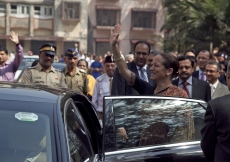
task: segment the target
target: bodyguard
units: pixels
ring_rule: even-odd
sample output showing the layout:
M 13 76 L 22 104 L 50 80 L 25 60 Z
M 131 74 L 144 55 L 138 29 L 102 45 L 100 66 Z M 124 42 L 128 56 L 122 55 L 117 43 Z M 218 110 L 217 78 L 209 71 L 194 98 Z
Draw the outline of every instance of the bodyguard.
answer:
M 61 87 L 63 88 L 67 88 L 67 86 L 65 82 L 65 78 L 63 74 L 58 70 L 53 67 L 52 64 L 54 61 L 54 57 L 56 54 L 56 48 L 53 43 L 49 43 L 44 45 L 39 49 L 39 61 L 37 65 L 29 68 L 26 70 L 25 71 L 22 76 L 22 83 L 32 83 L 46 85 L 57 88 Z
M 82 69 L 79 70 L 77 67 L 78 58 L 78 54 L 75 50 L 74 48 L 70 48 L 66 51 L 65 56 L 65 60 L 66 66 L 64 70 L 64 74 L 66 79 L 66 81 L 68 88 L 72 89 L 85 94 L 89 91 L 88 85 L 88 81 L 86 72 Z

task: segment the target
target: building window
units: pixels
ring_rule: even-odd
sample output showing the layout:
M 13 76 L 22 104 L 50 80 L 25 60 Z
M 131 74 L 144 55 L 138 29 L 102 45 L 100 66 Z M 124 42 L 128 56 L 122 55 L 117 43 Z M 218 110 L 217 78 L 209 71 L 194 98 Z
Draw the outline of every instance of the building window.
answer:
M 117 24 L 118 22 L 119 24 L 120 18 L 120 10 L 114 10 L 102 9 L 98 9 L 97 12 L 97 26 L 113 26 Z
M 11 7 L 11 14 L 24 15 L 29 15 L 29 6 L 27 5 L 23 5 L 19 4 L 19 5 L 16 4 L 12 4 Z
M 4 4 L 0 4 L 0 13 L 6 14 L 5 13 L 6 5 Z
M 111 50 L 109 42 L 96 42 L 96 55 L 99 55 L 104 56 L 104 55 L 107 51 L 111 51 Z
M 79 2 L 75 3 L 77 2 L 63 2 L 64 6 L 63 5 L 64 10 L 63 13 L 64 11 L 63 15 L 63 19 L 79 19 L 80 17 L 80 10 L 81 12 L 80 8 L 80 4 Z
M 53 7 L 51 6 L 35 6 L 34 9 L 34 15 L 42 16 L 47 17 L 53 16 Z
M 156 26 L 156 12 L 142 11 L 132 11 L 132 27 L 135 28 L 155 28 Z

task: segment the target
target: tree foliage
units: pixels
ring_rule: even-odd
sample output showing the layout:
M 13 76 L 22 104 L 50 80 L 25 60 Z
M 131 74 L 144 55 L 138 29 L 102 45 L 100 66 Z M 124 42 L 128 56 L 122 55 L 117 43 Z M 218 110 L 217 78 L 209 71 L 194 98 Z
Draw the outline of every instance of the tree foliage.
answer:
M 161 30 L 172 35 L 166 40 L 166 46 L 168 41 L 176 41 L 170 44 L 177 44 L 171 47 L 180 52 L 183 52 L 189 48 L 203 49 L 207 49 L 210 43 L 227 51 L 230 52 L 230 0 L 163 0 L 163 5 L 166 10 L 166 14 L 165 23 Z

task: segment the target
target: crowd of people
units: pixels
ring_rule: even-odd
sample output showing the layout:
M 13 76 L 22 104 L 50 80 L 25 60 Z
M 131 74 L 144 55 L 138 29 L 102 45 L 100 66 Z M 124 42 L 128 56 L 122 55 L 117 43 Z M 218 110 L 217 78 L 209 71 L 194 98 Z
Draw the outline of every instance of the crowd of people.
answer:
M 57 59 L 67 65 L 63 71 L 56 70 L 52 65 L 55 60 L 56 52 L 56 46 L 50 43 L 42 45 L 39 50 L 39 60 L 23 72 L 21 80 L 22 83 L 38 84 L 47 85 L 56 88 L 68 88 L 84 94 L 91 100 L 97 111 L 100 119 L 103 119 L 103 97 L 110 95 L 118 96 L 131 95 L 144 95 L 167 96 L 200 99 L 210 103 L 205 118 L 205 125 L 201 132 L 203 136 L 202 141 L 202 147 L 206 156 L 215 152 L 205 151 L 216 145 L 207 141 L 219 142 L 216 139 L 218 135 L 215 123 L 215 114 L 218 110 L 213 108 L 212 105 L 217 106 L 216 103 L 221 101 L 215 99 L 223 96 L 226 97 L 229 93 L 230 82 L 228 78 L 230 77 L 229 71 L 230 65 L 227 65 L 228 60 L 225 53 L 219 52 L 212 53 L 207 50 L 202 50 L 197 53 L 192 49 L 187 51 L 182 55 L 178 55 L 174 53 L 163 53 L 151 50 L 149 44 L 144 41 L 138 41 L 134 46 L 134 54 L 129 54 L 124 57 L 118 47 L 118 40 L 121 28 L 118 24 L 111 30 L 110 43 L 112 54 L 108 51 L 104 56 L 104 60 L 100 55 L 83 55 L 79 53 L 76 47 L 67 49 L 62 59 Z M 11 61 L 8 60 L 8 52 L 6 48 L 0 47 L 0 81 L 5 81 L 14 82 L 14 75 L 23 59 L 23 49 L 16 33 L 10 32 L 10 39 L 15 45 L 15 58 Z M 120 133 L 125 140 L 127 136 L 125 129 L 119 129 Z M 225 125 L 230 123 L 229 122 L 222 124 Z M 224 139 L 228 142 L 230 139 Z M 226 134 L 230 134 L 229 130 Z

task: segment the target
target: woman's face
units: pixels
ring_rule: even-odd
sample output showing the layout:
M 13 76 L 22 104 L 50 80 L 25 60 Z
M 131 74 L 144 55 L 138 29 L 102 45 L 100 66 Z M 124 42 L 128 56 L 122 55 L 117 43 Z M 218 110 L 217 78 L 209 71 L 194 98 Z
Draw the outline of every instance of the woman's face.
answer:
M 154 57 L 153 60 L 153 64 L 151 68 L 150 67 L 151 72 L 151 76 L 150 79 L 156 81 L 156 82 L 161 80 L 165 78 L 170 75 L 171 77 L 171 71 L 170 73 L 169 69 L 166 69 L 163 64 L 164 60 L 165 61 L 163 57 L 159 55 L 158 55 Z
M 84 61 L 80 61 L 78 64 L 78 68 L 82 69 L 86 71 L 87 71 L 87 66 L 85 62 Z

